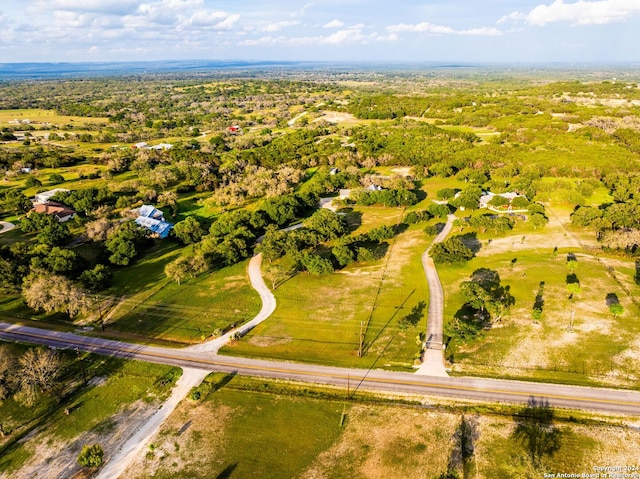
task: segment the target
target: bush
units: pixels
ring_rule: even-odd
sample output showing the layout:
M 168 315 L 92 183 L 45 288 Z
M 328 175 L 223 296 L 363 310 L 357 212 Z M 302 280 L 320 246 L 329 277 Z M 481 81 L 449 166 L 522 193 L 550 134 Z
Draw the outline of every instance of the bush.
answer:
M 49 183 L 54 184 L 59 184 L 64 182 L 65 180 L 63 176 L 59 174 L 55 173 L 49 176 Z
M 435 224 L 426 226 L 423 231 L 429 236 L 434 236 L 438 234 L 444 229 L 445 225 L 444 223 L 437 223 Z
M 41 181 L 40 181 L 36 178 L 33 176 L 29 176 L 25 181 L 25 187 L 29 188 L 32 187 L 38 187 L 42 185 Z
M 97 468 L 103 464 L 103 460 L 104 452 L 102 446 L 99 444 L 90 445 L 85 445 L 79 455 L 77 460 L 80 465 L 86 467 Z
M 431 215 L 428 211 L 425 210 L 421 211 L 412 211 L 407 213 L 403 221 L 406 224 L 413 224 L 425 221 L 431 219 Z

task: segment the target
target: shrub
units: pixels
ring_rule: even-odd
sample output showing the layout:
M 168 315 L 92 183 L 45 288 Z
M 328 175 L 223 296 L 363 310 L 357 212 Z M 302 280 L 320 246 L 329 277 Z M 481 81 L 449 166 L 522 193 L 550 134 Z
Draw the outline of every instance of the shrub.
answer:
M 77 460 L 80 465 L 86 467 L 96 468 L 102 465 L 103 461 L 104 452 L 102 446 L 99 444 L 90 445 L 85 445 L 79 455 Z
M 64 182 L 65 180 L 63 176 L 59 174 L 55 173 L 54 173 L 49 176 L 49 183 L 54 184 L 59 184 Z
M 425 210 L 421 211 L 412 211 L 407 213 L 403 221 L 406 224 L 413 224 L 428 220 L 431 218 L 431 214 L 428 211 Z

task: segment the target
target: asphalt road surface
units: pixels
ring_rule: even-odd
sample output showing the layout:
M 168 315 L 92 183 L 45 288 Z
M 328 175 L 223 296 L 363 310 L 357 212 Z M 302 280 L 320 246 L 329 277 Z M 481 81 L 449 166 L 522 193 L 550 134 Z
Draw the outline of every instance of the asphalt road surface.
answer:
M 399 372 L 342 368 L 305 364 L 220 356 L 216 354 L 125 343 L 117 341 L 9 324 L 0 323 L 0 339 L 39 344 L 62 349 L 76 349 L 94 353 L 177 366 L 261 377 L 277 378 L 311 383 L 335 385 L 347 388 L 352 392 L 357 389 L 391 392 L 402 392 L 422 395 L 493 402 L 526 403 L 532 398 L 546 401 L 551 406 L 635 415 L 640 415 L 640 392 L 516 381 L 460 377 L 429 377 Z

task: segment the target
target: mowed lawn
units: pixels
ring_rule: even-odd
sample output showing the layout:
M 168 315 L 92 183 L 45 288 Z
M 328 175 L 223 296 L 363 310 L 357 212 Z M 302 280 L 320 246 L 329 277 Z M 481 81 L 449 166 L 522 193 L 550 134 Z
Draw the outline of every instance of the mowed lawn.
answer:
M 390 243 L 385 257 L 378 261 L 355 264 L 329 275 L 319 276 L 300 273 L 277 288 L 275 292 L 277 307 L 272 317 L 254 329 L 242 340 L 222 349 L 224 354 L 283 359 L 343 366 L 410 368 L 420 348 L 416 343 L 416 335 L 425 331 L 428 290 L 421 264 L 421 256 L 430 241 L 418 225 L 401 233 Z M 355 211 L 361 215 L 361 223 L 355 233 L 362 233 L 382 224 L 395 224 L 401 216 L 401 210 L 390 208 L 366 208 Z M 404 329 L 400 328 L 399 320 L 412 313 L 416 311 L 414 325 Z M 358 358 L 362 331 L 363 356 Z
M 179 285 L 165 277 L 164 266 L 184 253 L 175 243 L 166 242 L 158 246 L 156 250 L 129 268 L 119 271 L 115 276 L 116 286 L 112 292 L 118 304 L 110 315 L 109 323 L 117 330 L 150 338 L 169 340 L 188 343 L 199 342 L 211 337 L 216 329 L 224 329 L 235 323 L 239 324 L 252 318 L 260 310 L 261 302 L 257 292 L 251 287 L 247 272 L 248 260 L 213 272 L 208 272 Z

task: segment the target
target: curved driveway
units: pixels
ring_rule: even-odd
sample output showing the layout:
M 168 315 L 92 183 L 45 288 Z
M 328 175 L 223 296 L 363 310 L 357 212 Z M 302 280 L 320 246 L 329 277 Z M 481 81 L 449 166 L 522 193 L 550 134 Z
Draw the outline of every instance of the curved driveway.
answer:
M 9 222 L 4 221 L 0 221 L 0 227 L 1 225 L 2 229 L 0 229 L 0 234 L 3 233 L 10 231 L 15 228 L 15 225 Z
M 439 243 L 445 240 L 452 228 L 455 215 L 449 214 L 444 228 L 436 237 L 431 245 L 422 256 L 422 263 L 429 289 L 429 302 L 427 326 L 425 346 L 425 352 L 422 365 L 417 369 L 416 374 L 432 376 L 446 377 L 448 375 L 445 369 L 442 351 L 443 345 L 443 322 L 444 298 L 443 289 L 432 258 L 428 255 L 433 244 Z
M 266 319 L 272 314 L 276 307 L 276 301 L 274 296 L 265 283 L 261 273 L 262 253 L 252 257 L 249 263 L 248 270 L 251 285 L 258 293 L 261 299 L 262 305 L 261 309 L 257 315 L 251 320 L 238 328 L 234 329 L 220 337 L 210 341 L 185 348 L 186 351 L 217 353 L 220 348 L 226 345 L 234 334 L 238 334 L 242 336 Z

